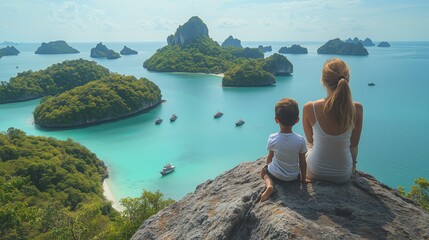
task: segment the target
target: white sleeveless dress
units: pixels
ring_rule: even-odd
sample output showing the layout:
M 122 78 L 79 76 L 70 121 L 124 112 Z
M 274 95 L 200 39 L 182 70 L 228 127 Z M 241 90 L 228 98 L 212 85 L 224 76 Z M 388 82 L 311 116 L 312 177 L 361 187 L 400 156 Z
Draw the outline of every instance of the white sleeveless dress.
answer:
M 350 179 L 352 172 L 352 156 L 350 150 L 352 128 L 339 135 L 330 135 L 325 133 L 320 126 L 317 117 L 313 101 L 313 109 L 316 122 L 312 127 L 313 131 L 313 148 L 308 150 L 306 159 L 307 163 L 307 176 L 311 179 L 317 179 L 340 183 L 348 181 Z

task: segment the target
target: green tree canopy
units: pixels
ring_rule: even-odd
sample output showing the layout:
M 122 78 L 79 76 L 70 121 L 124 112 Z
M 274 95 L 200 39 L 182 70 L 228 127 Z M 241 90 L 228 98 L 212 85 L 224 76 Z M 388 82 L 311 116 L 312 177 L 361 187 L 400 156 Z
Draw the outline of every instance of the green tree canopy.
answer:
M 222 73 L 228 70 L 232 66 L 248 58 L 263 58 L 263 53 L 256 49 L 244 48 L 246 49 L 240 49 L 231 47 L 223 48 L 215 41 L 208 37 L 201 37 L 183 46 L 179 45 L 169 45 L 157 50 L 157 52 L 144 62 L 143 66 L 149 70 L 163 72 L 191 72 L 214 73 Z
M 76 239 L 97 239 L 126 240 L 132 236 L 143 221 L 173 202 L 171 199 L 164 199 L 163 194 L 158 191 L 153 193 L 145 190 L 140 197 L 123 199 L 121 202 L 125 210 L 119 214 L 103 196 L 102 182 L 107 176 L 107 171 L 103 162 L 93 153 L 83 146 L 71 140 L 61 141 L 52 138 L 29 136 L 19 129 L 10 128 L 6 133 L 0 133 L 0 238 L 5 240 L 26 239 L 59 239 L 63 240 Z
M 99 79 L 110 74 L 108 69 L 99 65 L 95 62 L 81 59 L 76 60 L 67 60 L 61 63 L 55 64 L 45 69 L 34 72 L 30 70 L 20 73 L 15 77 L 13 77 L 7 82 L 4 81 L 0 82 L 0 103 L 6 103 L 11 102 L 24 101 L 42 97 L 48 95 L 55 95 L 71 89 L 77 86 L 83 85 L 91 81 Z
M 72 127 L 85 125 L 115 119 L 144 111 L 160 103 L 161 101 L 161 92 L 157 85 L 150 81 L 144 78 L 137 79 L 133 76 L 127 76 L 116 74 L 112 74 L 101 79 L 73 89 L 57 96 L 48 98 L 35 108 L 34 115 L 35 123 L 42 127 Z
M 237 65 L 231 68 L 226 72 L 225 71 L 224 77 L 222 81 L 222 86 L 231 86 L 235 87 L 242 86 L 262 86 L 271 85 L 275 83 L 275 79 L 274 75 L 263 69 L 261 65 L 261 62 L 252 60 L 254 61 L 247 61 L 239 65 Z

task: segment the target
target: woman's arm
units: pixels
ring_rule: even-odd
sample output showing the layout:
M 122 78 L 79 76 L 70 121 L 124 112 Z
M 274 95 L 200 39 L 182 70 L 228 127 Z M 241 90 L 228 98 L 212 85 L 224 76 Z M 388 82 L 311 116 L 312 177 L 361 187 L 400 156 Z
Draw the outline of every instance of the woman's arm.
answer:
M 303 127 L 307 142 L 310 144 L 313 144 L 313 132 L 312 125 L 310 121 L 310 118 L 312 114 L 313 110 L 312 102 L 309 102 L 304 105 L 302 118 Z
M 357 147 L 358 147 L 359 142 L 361 134 L 363 118 L 363 106 L 359 103 L 355 103 L 356 115 L 355 125 L 353 131 L 352 130 L 351 143 L 350 148 L 353 149 Z
M 359 103 L 355 103 L 356 115 L 356 119 L 354 128 L 352 132 L 350 149 L 351 149 L 353 164 L 353 171 L 356 170 L 357 157 L 358 151 L 358 146 L 361 134 L 363 122 L 363 106 Z

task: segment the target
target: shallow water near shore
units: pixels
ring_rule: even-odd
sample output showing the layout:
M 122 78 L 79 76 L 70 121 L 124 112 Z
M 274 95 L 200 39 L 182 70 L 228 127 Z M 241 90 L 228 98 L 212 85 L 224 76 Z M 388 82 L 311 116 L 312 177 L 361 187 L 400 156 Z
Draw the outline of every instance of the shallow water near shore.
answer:
M 429 149 L 426 142 L 429 118 L 429 96 L 426 92 L 429 87 L 429 42 L 391 42 L 391 48 L 368 47 L 369 56 L 363 57 L 352 56 L 318 55 L 315 50 L 324 42 L 299 42 L 310 51 L 305 55 L 286 55 L 294 66 L 294 73 L 290 76 L 277 77 L 277 86 L 250 88 L 222 88 L 220 75 L 150 72 L 142 67 L 143 62 L 166 43 L 160 42 L 104 43 L 109 48 L 119 52 L 124 45 L 139 51 L 138 55 L 123 56 L 117 60 L 91 59 L 88 52 L 97 43 L 68 43 L 82 53 L 63 55 L 37 55 L 33 53 L 41 43 L 25 43 L 15 46 L 21 53 L 17 56 L 7 56 L 0 59 L 0 80 L 6 81 L 24 70 L 39 70 L 68 59 L 82 58 L 95 61 L 114 72 L 148 78 L 159 86 L 166 101 L 156 108 L 147 113 L 105 124 L 71 130 L 40 130 L 32 124 L 32 112 L 40 100 L 0 105 L 0 131 L 5 131 L 10 127 L 22 129 L 30 135 L 50 136 L 60 139 L 71 138 L 87 147 L 107 164 L 110 176 L 107 182 L 115 199 L 138 196 L 145 189 L 153 191 L 158 189 L 168 197 L 179 199 L 187 193 L 192 192 L 198 184 L 216 176 L 244 161 L 252 161 L 267 154 L 266 141 L 269 134 L 278 131 L 273 114 L 274 104 L 283 97 L 290 97 L 297 100 L 301 108 L 305 102 L 325 97 L 325 92 L 320 83 L 320 76 L 323 63 L 329 58 L 340 57 L 348 63 L 351 70 L 351 86 L 354 100 L 364 104 L 364 121 L 358 159 L 358 169 L 369 173 L 391 187 L 410 186 L 417 177 L 429 177 Z M 271 45 L 274 53 L 283 46 L 291 46 L 293 42 L 244 42 L 243 46 Z M 177 167 L 174 172 L 163 177 L 159 172 L 165 164 L 170 162 Z M 298 134 L 303 134 L 301 122 L 293 128 Z M 213 120 L 213 114 L 221 110 L 225 116 Z M 247 122 L 240 127 L 235 127 L 235 122 L 241 118 Z M 168 119 L 174 112 L 179 118 L 171 124 Z M 165 119 L 161 125 L 155 125 L 154 121 L 159 117 Z M 374 81 L 375 87 L 367 86 Z

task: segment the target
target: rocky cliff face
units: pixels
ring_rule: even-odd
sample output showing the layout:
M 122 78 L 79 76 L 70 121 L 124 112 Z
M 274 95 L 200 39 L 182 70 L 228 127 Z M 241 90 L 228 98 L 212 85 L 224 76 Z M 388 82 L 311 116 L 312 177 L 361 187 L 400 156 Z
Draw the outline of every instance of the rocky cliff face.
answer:
M 179 26 L 174 35 L 170 35 L 167 39 L 168 46 L 169 45 L 179 45 L 184 46 L 188 44 L 193 41 L 202 37 L 209 37 L 208 33 L 208 29 L 206 25 L 199 17 L 195 16 L 189 19 L 183 26 Z
M 91 49 L 91 52 L 90 57 L 95 58 L 100 58 L 115 59 L 120 58 L 120 54 L 108 48 L 100 42 L 100 43 L 97 44 L 96 47 Z
M 413 203 L 401 197 L 393 190 L 379 182 L 371 176 L 361 172 L 353 177 L 349 183 L 340 185 L 317 181 L 306 185 L 298 182 L 275 183 L 275 191 L 269 200 L 265 202 L 258 202 L 258 198 L 264 188 L 264 184 L 258 175 L 265 162 L 265 157 L 256 161 L 243 163 L 212 180 L 207 181 L 196 188 L 195 192 L 187 195 L 181 200 L 146 220 L 131 239 L 291 239 L 429 239 L 429 214 L 420 209 Z
M 232 47 L 243 48 L 241 44 L 241 40 L 237 39 L 230 35 L 222 44 L 221 46 L 224 47 Z

